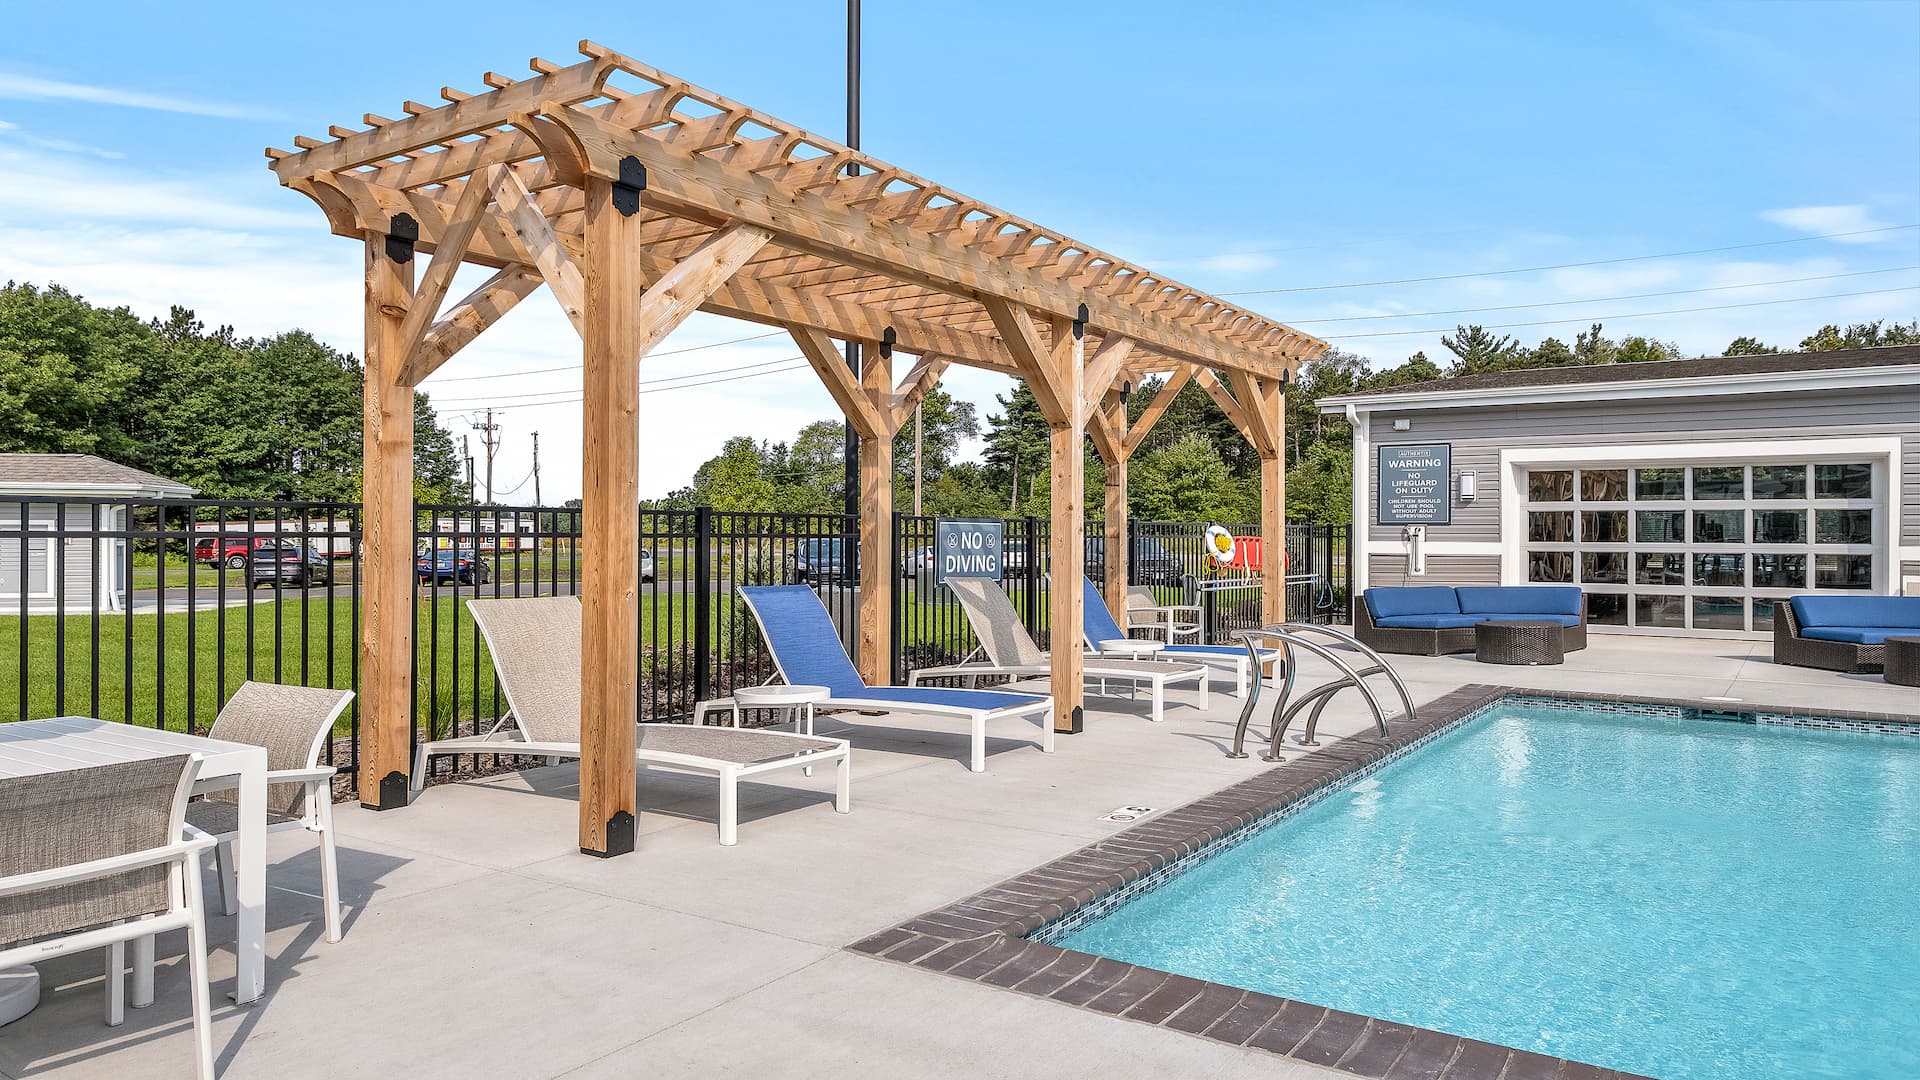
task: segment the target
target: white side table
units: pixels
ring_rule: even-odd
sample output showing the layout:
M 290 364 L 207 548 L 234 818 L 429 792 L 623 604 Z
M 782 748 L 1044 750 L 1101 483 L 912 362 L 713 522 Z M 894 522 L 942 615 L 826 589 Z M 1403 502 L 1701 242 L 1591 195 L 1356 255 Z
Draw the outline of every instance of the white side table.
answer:
M 37 971 L 32 965 L 0 970 L 0 1025 L 5 1025 L 23 1017 L 32 1011 L 39 1003 L 40 979 Z
M 825 686 L 809 684 L 771 685 L 737 688 L 730 699 L 709 703 L 711 708 L 728 708 L 732 714 L 732 727 L 739 728 L 741 709 L 765 708 L 782 710 L 786 716 L 782 723 L 793 723 L 796 734 L 814 735 L 814 705 L 831 697 L 831 691 Z M 812 766 L 803 767 L 803 775 L 812 776 Z
M 1098 652 L 1103 655 L 1119 658 L 1138 659 L 1152 659 L 1167 647 L 1167 642 L 1147 639 L 1111 639 L 1096 642 Z

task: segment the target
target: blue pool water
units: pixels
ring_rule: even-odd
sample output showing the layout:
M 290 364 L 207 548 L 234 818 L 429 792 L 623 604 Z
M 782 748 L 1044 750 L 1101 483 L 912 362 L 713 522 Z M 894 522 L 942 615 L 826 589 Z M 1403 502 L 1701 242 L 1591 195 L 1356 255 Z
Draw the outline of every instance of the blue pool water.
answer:
M 1920 738 L 1503 705 L 1056 941 L 1063 946 L 1222 983 L 1669 1080 L 1828 1077 L 1898 1080 L 1920 1077 Z

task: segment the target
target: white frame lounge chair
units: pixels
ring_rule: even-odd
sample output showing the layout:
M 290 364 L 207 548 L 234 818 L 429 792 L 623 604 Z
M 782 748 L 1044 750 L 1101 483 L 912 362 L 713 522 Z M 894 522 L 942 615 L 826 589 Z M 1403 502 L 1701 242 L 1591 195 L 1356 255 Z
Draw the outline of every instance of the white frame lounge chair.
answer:
M 1200 638 L 1202 609 L 1200 605 L 1186 604 L 1163 604 L 1149 585 L 1130 585 L 1127 590 L 1126 610 L 1128 631 L 1145 630 L 1168 644 L 1178 643 L 1186 637 L 1198 642 Z
M 320 764 L 319 758 L 338 718 L 355 698 L 352 691 L 248 681 L 241 686 L 221 710 L 206 735 L 210 738 L 265 747 L 268 752 L 268 832 L 304 830 L 317 835 L 321 860 L 323 901 L 328 942 L 340 942 L 342 933 L 336 846 L 332 821 L 332 782 L 337 768 Z M 213 790 L 187 806 L 187 823 L 217 838 L 216 861 L 223 908 L 227 916 L 237 913 L 237 885 L 232 843 L 240 830 L 236 789 Z
M 0 970 L 103 947 L 106 957 L 106 1022 L 111 1027 L 123 1023 L 126 1002 L 125 943 L 149 941 L 157 932 L 185 928 L 197 1077 L 213 1079 L 210 996 L 200 859 L 217 841 L 185 823 L 186 806 L 201 761 L 197 755 L 177 755 L 0 780 Z
M 976 678 L 983 675 L 1022 678 L 1051 676 L 1050 658 L 1027 633 L 1009 597 L 997 583 L 987 578 L 950 579 L 946 584 L 961 605 L 980 643 L 972 656 L 985 655 L 985 662 L 965 660 L 959 664 L 917 669 L 909 674 L 910 685 L 918 685 L 922 678 Z M 1195 661 L 1186 663 L 1141 659 L 1124 659 L 1090 656 L 1083 668 L 1084 678 L 1104 684 L 1108 679 L 1127 682 L 1130 687 L 1145 682 L 1151 687 L 1151 722 L 1163 722 L 1166 686 L 1177 683 L 1194 683 L 1199 689 L 1199 709 L 1208 708 L 1208 667 Z
M 580 758 L 581 606 L 574 596 L 474 599 L 467 605 L 490 653 L 509 709 L 482 735 L 420 743 L 413 772 L 414 795 L 423 787 L 431 758 L 442 755 L 493 754 Z M 836 771 L 835 811 L 844 814 L 850 811 L 850 745 L 844 740 L 762 730 L 641 722 L 636 735 L 638 765 L 716 777 L 720 780 L 719 835 L 722 846 L 737 843 L 739 781 L 776 770 L 834 764 Z
M 985 772 L 985 733 L 987 723 L 1022 717 L 1036 719 L 1041 727 L 1040 747 L 1045 754 L 1054 752 L 1053 700 L 1049 697 L 988 690 L 923 687 L 870 687 L 861 679 L 847 656 L 830 616 L 819 597 L 804 585 L 742 586 L 736 590 L 758 622 L 781 681 L 793 685 L 826 685 L 832 696 L 815 707 L 912 714 L 968 720 L 971 730 L 970 771 Z
M 1170 644 L 1157 655 L 1169 660 L 1193 660 L 1221 670 L 1232 670 L 1234 679 L 1233 695 L 1237 697 L 1247 693 L 1249 661 L 1246 649 L 1240 645 L 1222 646 L 1199 644 Z M 1127 635 L 1113 619 L 1097 586 L 1089 579 L 1084 578 L 1083 629 L 1089 649 L 1098 654 L 1100 641 L 1125 639 Z M 1284 662 L 1284 652 L 1276 649 L 1265 649 L 1260 652 L 1260 667 Z

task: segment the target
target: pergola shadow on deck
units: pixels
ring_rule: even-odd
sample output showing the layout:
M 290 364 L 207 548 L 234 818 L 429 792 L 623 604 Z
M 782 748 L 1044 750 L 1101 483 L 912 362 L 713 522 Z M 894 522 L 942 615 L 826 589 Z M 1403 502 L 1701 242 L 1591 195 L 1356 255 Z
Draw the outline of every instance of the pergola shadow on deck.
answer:
M 410 754 L 413 388 L 544 282 L 583 339 L 583 658 L 580 850 L 602 856 L 633 850 L 637 642 L 638 362 L 696 309 L 787 329 L 860 437 L 860 655 L 865 679 L 885 684 L 887 614 L 892 600 L 892 435 L 950 363 L 996 370 L 1027 380 L 1052 428 L 1051 572 L 1070 583 L 1083 572 L 1083 439 L 1091 437 L 1106 467 L 1106 597 L 1117 613 L 1124 607 L 1127 460 L 1188 378 L 1199 380 L 1261 457 L 1263 531 L 1283 536 L 1284 382 L 1326 343 L 585 41 L 582 61 L 564 66 L 535 58 L 523 80 L 488 72 L 484 94 L 442 89 L 437 107 L 407 101 L 398 120 L 367 113 L 363 129 L 331 127 L 328 140 L 296 137 L 296 151 L 267 150 L 279 181 L 315 200 L 335 233 L 366 245 L 361 801 L 377 809 L 406 803 Z M 1081 728 L 1081 651 L 1054 648 L 1052 680 L 1060 731 Z M 1130 427 L 1120 388 L 1154 374 L 1168 375 L 1160 395 Z M 1262 583 L 1265 618 L 1283 618 L 1284 565 L 1266 559 Z M 475 292 L 446 307 L 449 284 L 463 262 L 496 270 Z M 1051 625 L 1081 625 L 1081 589 L 1051 590 Z M 857 373 L 837 355 L 834 338 L 866 346 Z M 895 353 L 915 358 L 896 379 Z M 432 253 L 416 283 L 416 253 Z

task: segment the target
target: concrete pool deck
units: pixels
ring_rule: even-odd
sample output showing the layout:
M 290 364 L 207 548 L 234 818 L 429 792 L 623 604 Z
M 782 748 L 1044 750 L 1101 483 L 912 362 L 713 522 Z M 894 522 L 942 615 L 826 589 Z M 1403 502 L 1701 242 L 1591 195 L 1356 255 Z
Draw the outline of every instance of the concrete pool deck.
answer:
M 603 863 L 575 852 L 574 769 L 566 766 L 429 789 L 414 808 L 379 815 L 343 805 L 337 817 L 348 919 L 346 940 L 328 946 L 319 922 L 317 858 L 301 834 L 270 837 L 269 994 L 253 1008 L 233 1008 L 222 996 L 233 975 L 233 920 L 213 916 L 216 1054 L 226 1078 L 409 1074 L 424 1077 L 824 1076 L 845 1077 L 1114 1076 L 1331 1077 L 1349 1073 L 909 968 L 850 952 L 847 945 L 1125 829 L 1100 817 L 1118 806 L 1178 807 L 1270 766 L 1224 757 L 1239 702 L 1218 692 L 1204 715 L 1184 692 L 1170 694 L 1166 724 L 1148 723 L 1145 699 L 1092 698 L 1087 731 L 1040 755 L 1024 727 L 994 732 L 986 775 L 965 771 L 966 738 L 954 729 L 868 717 L 849 725 L 856 749 L 852 815 L 834 815 L 827 775 L 743 787 L 740 846 L 717 846 L 714 786 L 699 779 L 643 774 L 638 852 Z M 1470 683 L 1873 712 L 1920 712 L 1920 693 L 1869 677 L 1772 666 L 1765 642 L 1596 637 L 1556 669 L 1483 666 L 1466 656 L 1394 658 L 1419 703 Z M 105 1028 L 97 956 L 45 963 L 43 1003 L 31 1016 L 0 1029 L 0 1076 L 152 1078 L 191 1075 L 181 934 L 162 936 L 157 1003 Z M 1321 725 L 1326 746 L 1367 726 L 1354 696 L 1341 694 Z

